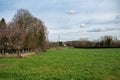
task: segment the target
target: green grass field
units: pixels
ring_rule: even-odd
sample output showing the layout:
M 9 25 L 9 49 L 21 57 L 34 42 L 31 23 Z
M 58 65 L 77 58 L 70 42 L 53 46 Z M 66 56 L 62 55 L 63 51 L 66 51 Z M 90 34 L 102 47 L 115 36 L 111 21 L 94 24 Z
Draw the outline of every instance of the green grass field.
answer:
M 47 51 L 49 52 L 45 52 L 38 54 L 32 55 L 28 57 L 24 58 L 0 58 L 0 80 L 120 80 L 120 49 L 79 49 L 67 48 L 62 50 L 58 50 L 52 49 Z

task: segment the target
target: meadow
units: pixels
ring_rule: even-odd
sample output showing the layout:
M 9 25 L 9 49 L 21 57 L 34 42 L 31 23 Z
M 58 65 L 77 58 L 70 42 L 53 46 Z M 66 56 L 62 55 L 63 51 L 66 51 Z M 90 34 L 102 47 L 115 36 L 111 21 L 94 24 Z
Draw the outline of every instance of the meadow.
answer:
M 80 49 L 70 48 L 66 48 L 61 50 L 51 49 L 46 52 L 43 52 L 36 54 L 23 58 L 0 58 L 0 80 L 120 80 L 120 49 L 115 48 L 111 49 L 107 48 L 108 49 Z

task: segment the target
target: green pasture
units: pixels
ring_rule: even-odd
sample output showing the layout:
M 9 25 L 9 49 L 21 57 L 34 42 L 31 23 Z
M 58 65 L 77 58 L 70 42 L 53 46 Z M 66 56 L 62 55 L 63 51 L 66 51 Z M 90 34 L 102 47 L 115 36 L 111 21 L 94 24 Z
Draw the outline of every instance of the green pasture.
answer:
M 61 50 L 51 49 L 46 52 L 44 52 L 32 55 L 25 58 L 0 58 L 0 80 L 120 80 L 120 50 L 119 48 L 109 49 L 80 49 L 70 48 L 66 48 Z

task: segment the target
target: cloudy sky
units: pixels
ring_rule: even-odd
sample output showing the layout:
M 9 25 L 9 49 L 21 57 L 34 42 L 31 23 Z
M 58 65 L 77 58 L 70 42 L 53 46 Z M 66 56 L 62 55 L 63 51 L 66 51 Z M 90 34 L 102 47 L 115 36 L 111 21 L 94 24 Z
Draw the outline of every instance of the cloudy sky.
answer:
M 61 41 L 72 40 L 78 40 L 81 38 L 88 38 L 91 40 L 93 40 L 105 35 L 110 35 L 118 37 L 120 40 L 120 0 L 0 0 L 0 18 L 4 17 L 8 23 L 10 21 L 18 9 L 23 8 L 23 9 L 27 9 L 35 16 L 39 18 L 44 22 L 48 29 L 49 35 L 49 40 L 52 41 L 58 41 L 58 36 L 59 36 Z

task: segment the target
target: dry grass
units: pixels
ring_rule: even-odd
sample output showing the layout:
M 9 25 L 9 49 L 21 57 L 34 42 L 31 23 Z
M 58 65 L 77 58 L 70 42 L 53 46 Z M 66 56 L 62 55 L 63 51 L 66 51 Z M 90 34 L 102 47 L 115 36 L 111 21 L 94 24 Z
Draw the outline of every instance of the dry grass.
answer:
M 25 57 L 35 54 L 35 52 L 30 52 L 30 53 L 18 54 L 19 53 L 10 54 L 6 53 L 8 54 L 2 55 L 0 53 L 0 57 L 8 58 L 6 57 L 11 58 L 16 58 L 21 57 Z

